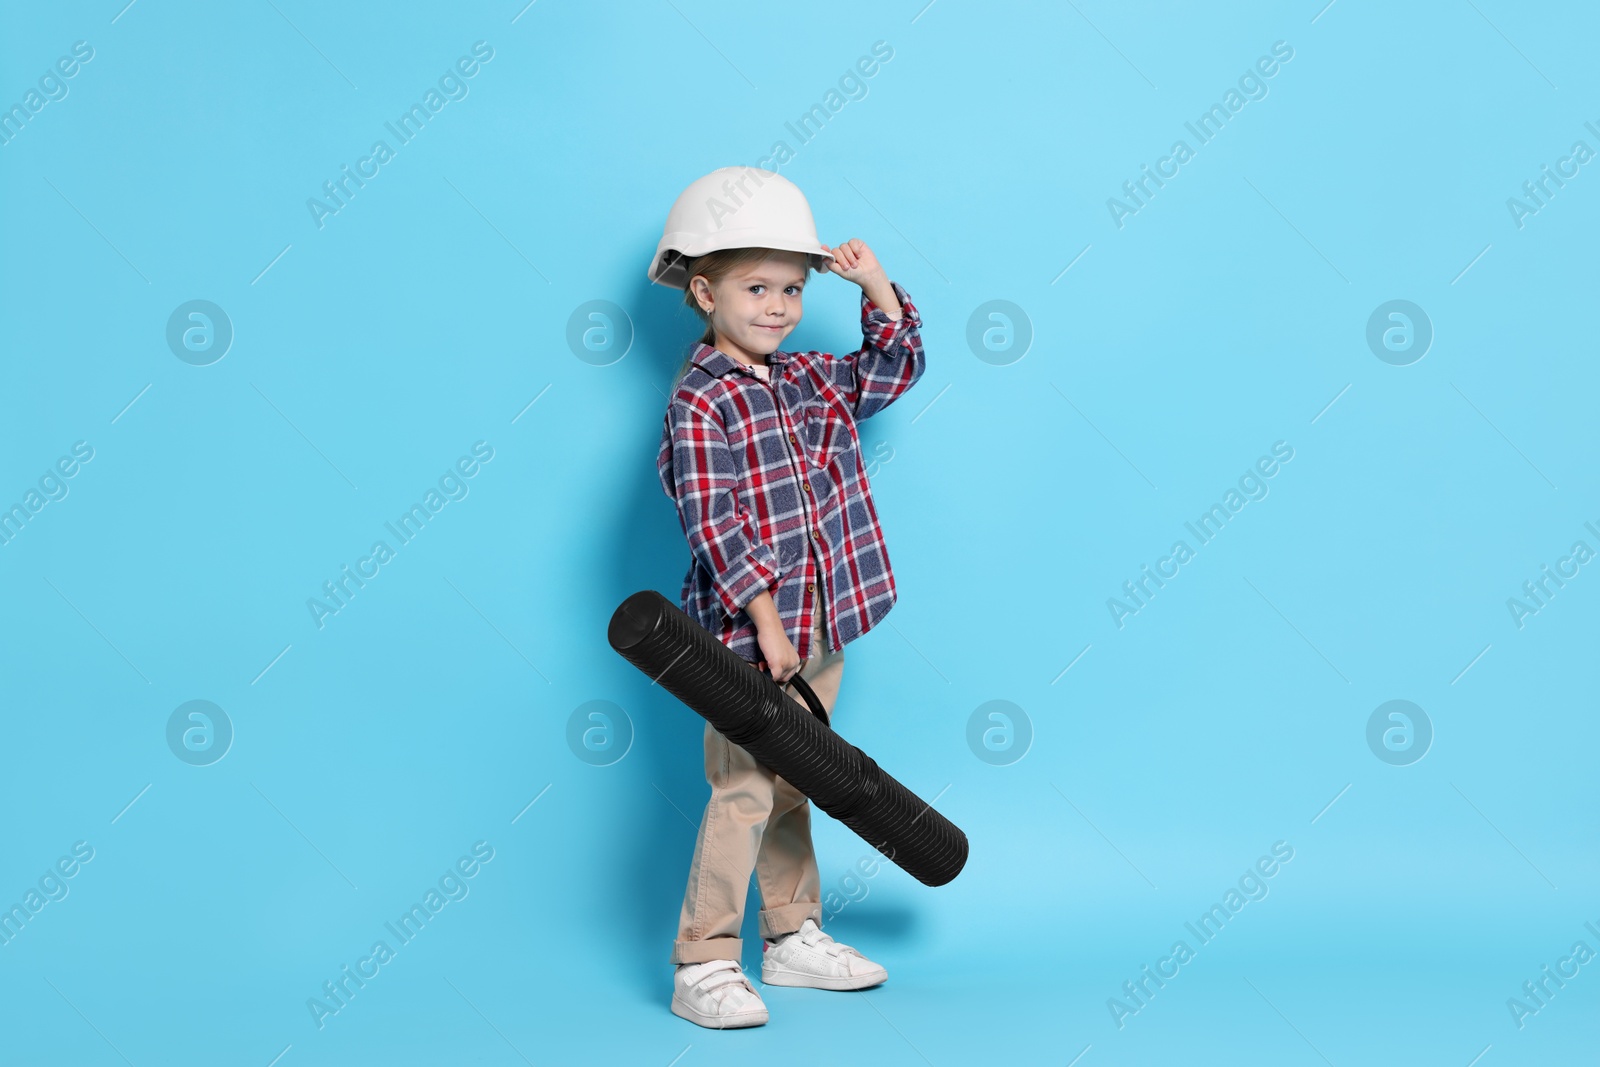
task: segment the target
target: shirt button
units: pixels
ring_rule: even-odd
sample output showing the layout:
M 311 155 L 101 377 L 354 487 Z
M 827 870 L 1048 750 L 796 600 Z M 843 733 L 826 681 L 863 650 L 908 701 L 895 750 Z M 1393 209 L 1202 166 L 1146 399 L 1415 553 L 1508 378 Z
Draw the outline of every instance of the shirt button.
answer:
M 811 493 L 811 488 L 808 482 L 803 483 L 803 490 L 808 493 Z
M 818 542 L 821 543 L 823 539 L 820 531 L 813 531 L 812 537 Z
M 815 587 L 814 583 L 808 583 L 806 589 L 807 587 L 807 592 L 815 592 Z
M 798 444 L 797 439 L 795 435 L 791 434 L 787 436 L 789 440 L 792 444 Z

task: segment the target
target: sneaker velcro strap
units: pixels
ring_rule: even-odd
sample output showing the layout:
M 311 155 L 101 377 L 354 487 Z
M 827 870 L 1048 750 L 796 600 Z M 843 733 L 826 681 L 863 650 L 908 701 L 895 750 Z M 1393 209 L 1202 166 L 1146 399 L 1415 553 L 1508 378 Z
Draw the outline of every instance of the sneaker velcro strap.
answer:
M 696 988 L 708 992 L 730 985 L 741 985 L 753 991 L 746 976 L 742 973 L 737 962 L 730 960 L 707 961 L 701 979 L 692 985 Z
M 816 948 L 831 956 L 836 957 L 847 951 L 855 951 L 838 943 L 828 935 L 815 926 L 810 926 L 799 933 L 803 942 L 809 946 Z

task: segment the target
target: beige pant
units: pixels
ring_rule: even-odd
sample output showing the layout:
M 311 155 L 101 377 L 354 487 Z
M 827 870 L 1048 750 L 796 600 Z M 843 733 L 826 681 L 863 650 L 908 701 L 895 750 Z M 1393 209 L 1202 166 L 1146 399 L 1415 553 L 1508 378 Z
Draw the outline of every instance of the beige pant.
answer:
M 760 937 L 774 938 L 798 929 L 807 916 L 821 924 L 820 881 L 810 833 L 809 799 L 706 722 L 704 736 L 706 777 L 712 788 L 698 834 L 670 963 L 681 964 L 742 957 L 740 932 L 751 872 L 756 874 L 763 907 L 757 918 Z M 831 720 L 843 670 L 844 652 L 827 652 L 819 601 L 812 653 L 799 672 L 812 687 Z M 803 709 L 806 705 L 794 687 L 785 689 Z

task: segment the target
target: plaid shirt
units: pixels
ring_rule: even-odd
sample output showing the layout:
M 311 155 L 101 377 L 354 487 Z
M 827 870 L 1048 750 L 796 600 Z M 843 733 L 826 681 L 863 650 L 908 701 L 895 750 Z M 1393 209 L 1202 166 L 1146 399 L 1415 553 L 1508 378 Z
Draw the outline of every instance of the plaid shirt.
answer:
M 846 355 L 774 351 L 768 358 L 770 383 L 722 351 L 698 341 L 667 408 L 657 462 L 662 489 L 674 500 L 693 555 L 681 589 L 682 609 L 749 663 L 764 664 L 754 622 L 744 609 L 763 590 L 770 592 L 787 635 L 803 661 L 811 655 L 815 612 L 823 608 L 829 648 L 834 652 L 872 628 L 897 600 L 894 579 L 862 459 L 856 423 L 884 409 L 919 380 L 925 366 L 918 313 L 903 287 L 890 281 L 903 313 L 897 321 L 862 294 L 863 347 Z

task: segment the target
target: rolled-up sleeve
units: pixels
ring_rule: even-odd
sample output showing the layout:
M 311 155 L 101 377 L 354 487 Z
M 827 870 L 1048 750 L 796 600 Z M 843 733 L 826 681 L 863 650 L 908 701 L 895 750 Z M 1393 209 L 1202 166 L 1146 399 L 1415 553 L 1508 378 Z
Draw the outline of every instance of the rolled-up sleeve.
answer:
M 861 297 L 863 347 L 840 358 L 849 372 L 841 383 L 857 420 L 863 420 L 885 408 L 915 384 L 926 368 L 920 331 L 920 316 L 908 293 L 899 283 L 891 281 L 891 286 L 901 306 L 901 318 L 893 319 L 863 293 Z
M 658 469 L 665 490 L 674 498 L 684 532 L 696 559 L 711 574 L 717 595 L 729 615 L 736 615 L 757 595 L 774 587 L 780 574 L 773 549 L 757 540 L 753 513 L 737 497 L 737 469 L 724 430 L 714 414 L 675 398 L 667 412 Z

